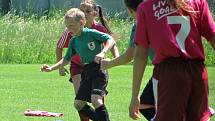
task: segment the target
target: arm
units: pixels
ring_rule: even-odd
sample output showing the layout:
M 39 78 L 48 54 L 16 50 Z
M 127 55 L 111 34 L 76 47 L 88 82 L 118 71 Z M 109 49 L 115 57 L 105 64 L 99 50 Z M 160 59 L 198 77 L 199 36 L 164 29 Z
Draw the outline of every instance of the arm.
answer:
M 59 62 L 62 58 L 63 48 L 56 47 L 55 53 L 56 55 L 56 62 Z M 60 67 L 59 70 L 59 75 L 61 76 L 65 76 L 67 72 L 68 75 L 69 74 L 68 69 L 67 71 L 64 67 Z
M 68 62 L 64 59 L 62 58 L 60 61 L 55 64 L 51 66 L 45 65 L 42 66 L 40 70 L 43 72 L 43 71 L 47 72 L 51 72 L 52 71 L 60 68 L 65 66 L 65 64 L 66 66 Z
M 213 37 L 212 38 L 211 40 L 210 38 L 210 43 L 214 50 L 215 50 L 215 36 Z
M 62 58 L 63 48 L 56 47 L 55 51 L 56 57 L 56 62 L 59 62 Z
M 56 46 L 55 52 L 56 56 L 56 62 L 59 62 L 62 58 L 63 49 L 65 46 L 67 42 L 67 41 L 71 39 L 71 35 L 67 29 L 65 29 L 57 43 Z
M 136 98 L 137 97 L 138 97 L 139 92 L 142 80 L 146 65 L 147 65 L 148 55 L 148 49 L 143 48 L 141 45 L 138 45 L 135 50 L 134 60 L 133 73 L 133 80 L 132 97 Z
M 120 54 L 116 44 L 116 41 L 115 42 L 115 44 L 113 46 L 110 51 L 111 51 L 111 53 L 113 56 L 115 58 L 120 56 Z M 114 38 L 112 39 L 116 40 L 116 38 L 116 36 L 112 33 L 108 33 Z
M 111 51 L 112 54 L 114 58 L 119 57 L 120 56 L 119 51 L 116 45 L 117 44 L 114 44 L 110 51 Z
M 71 41 L 68 48 L 66 53 L 64 57 L 65 58 L 63 58 L 58 62 L 55 64 L 51 66 L 45 65 L 42 66 L 40 70 L 42 71 L 49 72 L 57 69 L 62 68 L 66 65 L 67 65 L 68 62 L 70 62 L 74 54 L 74 52 L 72 48 L 72 41 Z
M 138 110 L 139 112 L 139 103 L 140 105 L 139 98 L 139 92 L 141 85 L 142 80 L 146 65 L 147 65 L 148 51 L 148 47 L 147 49 L 142 47 L 141 45 L 137 45 L 135 48 L 134 60 L 133 71 L 133 75 L 132 92 L 132 96 L 129 109 L 130 115 L 130 117 L 134 119 L 138 119 L 139 117 Z
M 105 53 L 105 54 L 116 44 L 112 37 L 106 41 L 104 45 L 104 47 L 101 52 Z
M 116 45 L 116 41 L 115 43 L 111 49 L 110 48 L 111 53 L 113 56 L 115 58 L 120 56 L 119 51 Z M 104 42 L 104 46 L 106 43 L 107 42 Z
M 136 24 L 134 24 L 132 28 L 132 30 L 130 36 L 129 45 L 126 51 L 123 55 L 118 58 L 118 57 L 112 60 L 113 61 L 108 61 L 107 59 L 106 63 L 104 59 L 102 66 L 101 67 L 101 69 L 109 68 L 110 67 L 119 65 L 124 64 L 131 61 L 133 59 L 134 47 L 134 37 L 136 26 Z
M 104 45 L 104 46 L 100 53 L 95 56 L 95 61 L 96 63 L 100 63 L 100 62 L 104 57 L 107 52 L 112 48 L 115 43 L 115 42 L 111 36 L 106 42 Z
M 56 62 L 58 62 L 62 59 L 63 49 L 67 42 L 71 37 L 71 36 L 67 29 L 65 29 L 57 43 L 55 51 L 56 57 Z M 68 73 L 69 73 L 64 67 L 60 67 L 62 68 L 59 68 L 59 75 L 61 76 L 65 76 L 67 72 Z
M 124 64 L 129 62 L 133 59 L 134 49 L 133 47 L 128 47 L 125 53 L 124 53 L 120 56 L 111 60 L 109 60 L 105 59 L 101 61 L 101 69 L 103 70 L 116 66 Z

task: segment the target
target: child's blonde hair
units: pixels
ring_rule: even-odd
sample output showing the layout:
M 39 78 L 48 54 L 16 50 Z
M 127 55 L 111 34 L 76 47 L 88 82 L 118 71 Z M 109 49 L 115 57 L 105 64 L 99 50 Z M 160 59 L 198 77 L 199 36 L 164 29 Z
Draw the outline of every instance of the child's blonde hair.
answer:
M 82 0 L 81 3 L 87 3 L 92 4 L 96 4 L 95 0 Z
M 64 17 L 66 19 L 73 18 L 77 21 L 83 20 L 85 23 L 85 15 L 80 9 L 76 8 L 71 8 L 71 9 L 67 11 Z

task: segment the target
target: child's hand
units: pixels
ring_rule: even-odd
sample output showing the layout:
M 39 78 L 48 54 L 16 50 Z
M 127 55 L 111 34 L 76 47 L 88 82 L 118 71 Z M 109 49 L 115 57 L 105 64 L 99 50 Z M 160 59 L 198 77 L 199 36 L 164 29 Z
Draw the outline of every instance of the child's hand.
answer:
M 105 54 L 104 52 L 101 52 L 95 56 L 95 60 L 94 61 L 99 64 L 102 59 L 104 58 Z
M 140 99 L 138 98 L 132 98 L 130 103 L 129 110 L 129 114 L 132 119 L 136 120 L 140 118 L 139 111 L 140 103 Z
M 62 76 L 66 76 L 64 75 L 69 74 L 68 70 L 64 68 L 60 68 L 59 71 L 59 75 Z
M 102 59 L 101 62 L 100 70 L 101 68 L 101 70 L 105 70 L 109 68 L 110 68 L 110 63 L 111 59 L 107 58 L 106 59 Z
M 47 72 L 51 72 L 52 70 L 52 68 L 45 64 L 41 67 L 40 71 L 42 71 L 43 73 L 43 71 Z

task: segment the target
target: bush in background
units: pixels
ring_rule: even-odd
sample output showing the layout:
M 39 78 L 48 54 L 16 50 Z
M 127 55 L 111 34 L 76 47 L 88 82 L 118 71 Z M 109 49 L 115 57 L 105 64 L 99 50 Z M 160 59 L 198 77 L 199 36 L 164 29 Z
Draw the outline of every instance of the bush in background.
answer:
M 209 5 L 210 9 L 213 13 L 215 16 L 215 0 L 207 0 L 207 1 Z
M 51 63 L 55 63 L 55 47 L 58 40 L 65 27 L 63 23 L 63 15 L 64 11 L 55 11 L 48 16 L 44 16 L 39 18 L 35 15 L 27 16 L 29 17 L 24 17 L 10 13 L 0 17 L 0 63 L 14 63 L 18 64 Z M 109 19 L 109 24 L 111 29 L 114 33 L 114 36 L 117 42 L 117 45 L 121 53 L 125 51 L 128 45 L 131 29 L 134 20 L 126 19 L 120 19 L 119 20 L 117 16 Z M 214 52 L 208 43 L 204 42 L 204 44 L 207 56 L 206 59 L 206 65 L 215 65 L 215 57 Z M 111 58 L 111 53 L 107 56 Z
M 62 22 L 64 18 L 57 18 L 47 19 L 43 17 L 39 19 L 35 19 L 35 15 L 28 18 L 24 18 L 19 16 L 15 16 L 14 14 L 8 14 L 0 18 L 0 37 L 1 35 L 0 44 L 0 63 L 53 63 L 54 61 L 54 50 L 55 44 L 58 38 L 63 30 L 64 27 Z

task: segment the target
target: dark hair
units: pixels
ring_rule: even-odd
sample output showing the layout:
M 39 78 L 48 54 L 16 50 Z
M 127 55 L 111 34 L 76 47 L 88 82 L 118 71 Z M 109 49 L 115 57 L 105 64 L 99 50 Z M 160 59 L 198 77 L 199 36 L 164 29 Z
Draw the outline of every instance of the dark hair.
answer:
M 103 14 L 102 7 L 100 5 L 96 5 L 98 4 L 94 1 L 96 0 L 83 0 L 82 3 L 87 3 L 92 4 L 93 9 L 98 12 L 99 16 L 99 19 L 102 25 L 107 29 L 107 33 L 109 34 L 113 34 L 109 27 L 107 23 L 107 21 L 104 15 Z
M 101 6 L 97 5 L 99 15 L 99 19 L 102 24 L 107 30 L 107 31 L 109 34 L 113 34 L 109 27 L 107 23 L 107 21 L 103 14 Z
M 129 8 L 135 11 L 137 10 L 138 6 L 143 0 L 124 0 L 125 5 Z
M 178 9 L 179 14 L 183 14 L 184 13 L 191 15 L 191 17 L 196 17 L 197 13 L 197 11 L 194 11 L 193 7 L 188 4 L 183 0 L 167 0 L 167 1 L 173 8 Z M 127 7 L 132 9 L 136 11 L 138 7 L 138 5 L 144 0 L 124 0 L 124 2 Z

